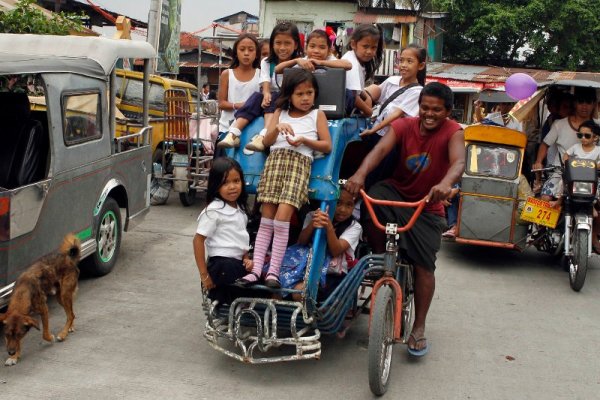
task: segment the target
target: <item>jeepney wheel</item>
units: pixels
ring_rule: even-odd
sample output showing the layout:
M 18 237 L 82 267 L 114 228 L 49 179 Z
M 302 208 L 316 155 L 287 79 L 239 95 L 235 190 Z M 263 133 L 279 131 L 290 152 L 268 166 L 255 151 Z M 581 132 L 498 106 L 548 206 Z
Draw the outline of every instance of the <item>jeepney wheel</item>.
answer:
M 102 276 L 111 272 L 116 262 L 120 248 L 121 234 L 121 218 L 120 209 L 116 201 L 112 197 L 107 197 L 99 214 L 99 219 L 95 234 L 95 239 L 97 247 L 93 254 L 83 261 L 84 270 L 94 276 Z
M 187 207 L 192 205 L 195 203 L 196 199 L 196 189 L 188 188 L 188 191 L 179 193 L 179 197 L 181 202 L 183 206 Z
M 377 396 L 381 396 L 387 391 L 391 368 L 394 339 L 394 309 L 395 299 L 394 292 L 391 287 L 387 285 L 382 285 L 376 294 L 370 327 L 368 350 L 368 365 L 369 385 L 372 392 Z

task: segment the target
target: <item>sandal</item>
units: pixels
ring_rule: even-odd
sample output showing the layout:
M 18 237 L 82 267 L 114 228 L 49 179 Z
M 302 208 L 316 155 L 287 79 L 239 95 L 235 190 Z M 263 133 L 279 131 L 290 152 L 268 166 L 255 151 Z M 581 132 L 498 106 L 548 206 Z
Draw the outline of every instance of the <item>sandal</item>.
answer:
M 281 285 L 279 281 L 278 276 L 272 273 L 268 273 L 266 276 L 265 281 L 265 286 L 266 286 L 272 289 L 280 289 Z
M 416 344 L 423 341 L 427 342 L 425 347 L 421 349 L 411 348 L 410 345 L 407 345 L 407 350 L 410 355 L 416 357 L 420 357 L 424 356 L 428 353 L 429 349 L 429 344 L 425 336 L 421 336 L 418 339 L 414 333 L 411 333 L 410 336 L 415 342 L 415 344 Z
M 232 284 L 234 285 L 242 288 L 246 288 L 254 285 L 258 283 L 260 279 L 260 276 L 254 272 L 250 272 L 249 274 L 244 277 L 238 279 Z M 250 280 L 246 278 L 248 275 L 253 275 L 256 279 L 254 280 Z

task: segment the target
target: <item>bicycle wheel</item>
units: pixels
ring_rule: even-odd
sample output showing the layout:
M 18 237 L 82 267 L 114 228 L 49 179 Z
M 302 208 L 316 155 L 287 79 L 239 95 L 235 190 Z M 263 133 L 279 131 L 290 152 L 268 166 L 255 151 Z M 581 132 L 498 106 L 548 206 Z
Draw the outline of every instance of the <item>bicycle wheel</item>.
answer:
M 369 337 L 368 354 L 369 385 L 371 390 L 375 395 L 380 396 L 384 394 L 387 390 L 390 375 L 394 338 L 394 311 L 395 299 L 394 292 L 391 287 L 384 285 L 378 291 L 375 300 Z

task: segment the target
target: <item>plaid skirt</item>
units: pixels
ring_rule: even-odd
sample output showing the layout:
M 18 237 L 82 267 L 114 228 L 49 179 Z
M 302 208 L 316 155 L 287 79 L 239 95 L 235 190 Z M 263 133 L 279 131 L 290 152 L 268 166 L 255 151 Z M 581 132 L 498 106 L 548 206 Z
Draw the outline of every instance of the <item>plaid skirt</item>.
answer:
M 257 201 L 263 203 L 279 204 L 284 203 L 289 204 L 298 209 L 308 201 L 308 185 L 310 176 L 312 159 L 294 150 L 288 149 L 277 149 L 270 152 L 268 157 L 257 188 L 258 195 Z

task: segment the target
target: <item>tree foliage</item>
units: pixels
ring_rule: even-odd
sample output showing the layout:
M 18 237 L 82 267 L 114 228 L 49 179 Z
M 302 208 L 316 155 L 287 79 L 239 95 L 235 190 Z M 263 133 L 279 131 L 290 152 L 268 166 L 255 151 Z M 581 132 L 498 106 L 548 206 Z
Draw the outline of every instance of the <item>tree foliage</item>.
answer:
M 67 35 L 72 31 L 81 31 L 83 28 L 81 21 L 82 16 L 70 13 L 55 13 L 49 18 L 44 12 L 35 6 L 35 0 L 19 0 L 14 9 L 6 12 L 0 12 L 0 32 L 5 33 L 29 33 L 38 34 Z
M 444 61 L 452 62 L 507 66 L 527 66 L 555 70 L 600 70 L 600 16 L 600 0 L 434 0 L 437 9 L 449 12 L 449 16 L 444 22 Z

